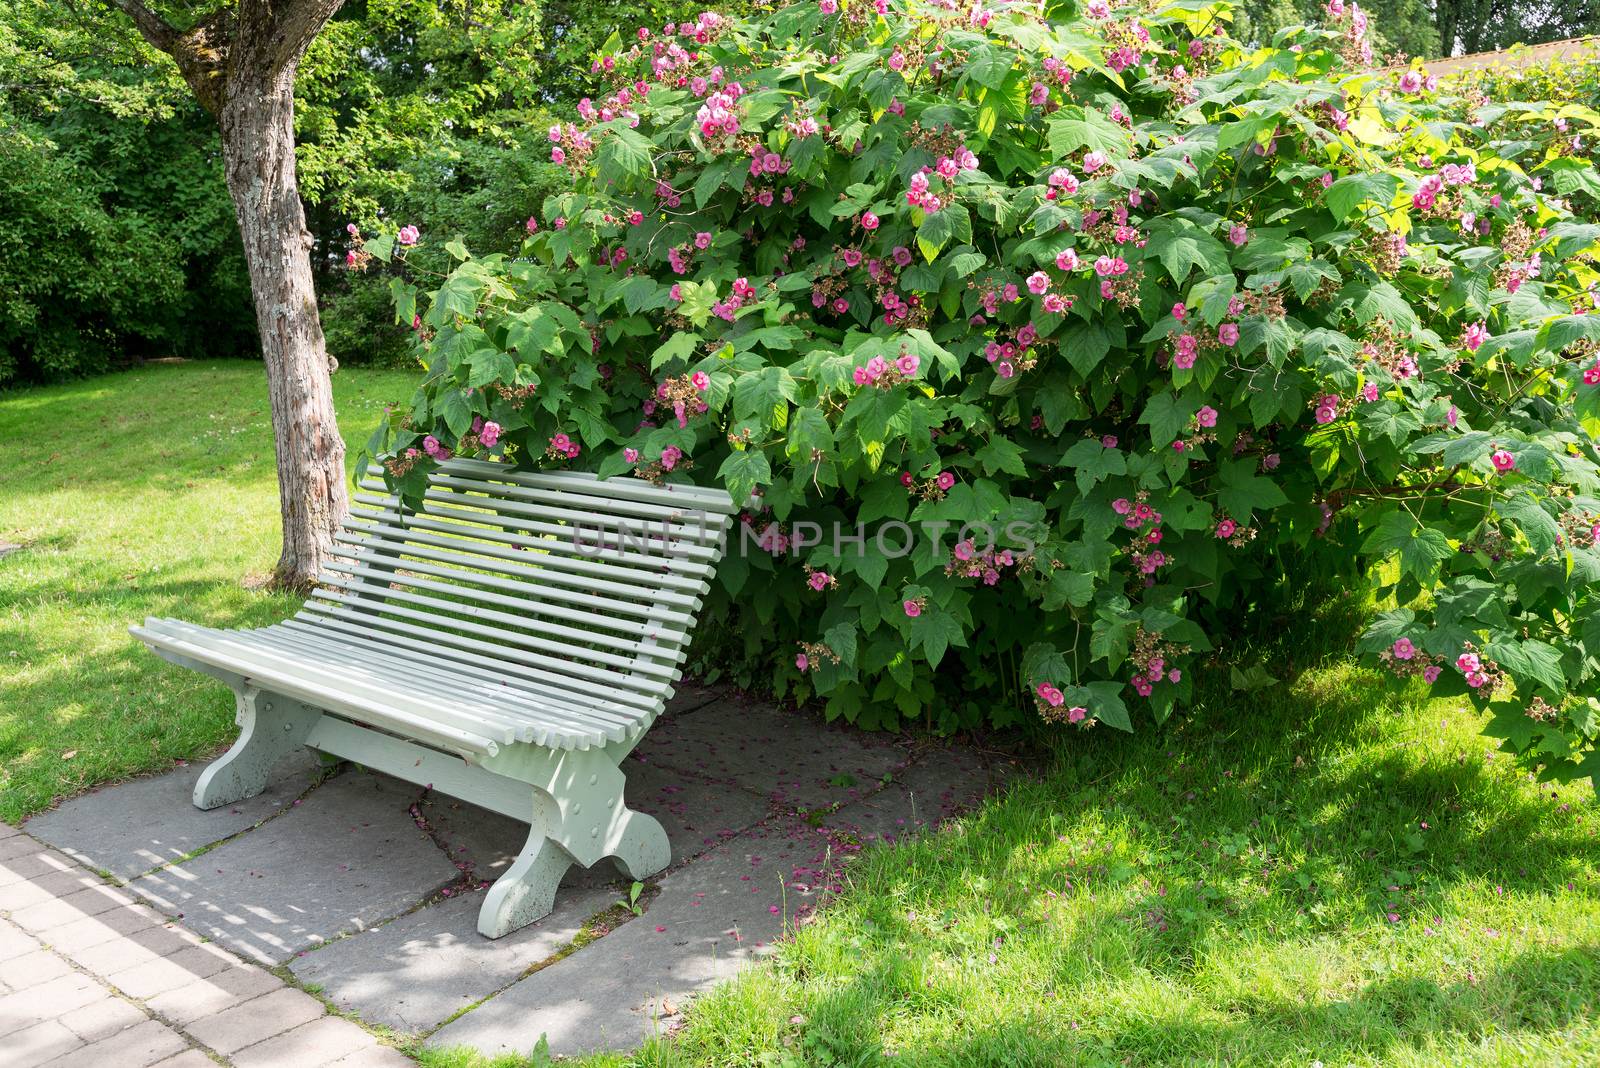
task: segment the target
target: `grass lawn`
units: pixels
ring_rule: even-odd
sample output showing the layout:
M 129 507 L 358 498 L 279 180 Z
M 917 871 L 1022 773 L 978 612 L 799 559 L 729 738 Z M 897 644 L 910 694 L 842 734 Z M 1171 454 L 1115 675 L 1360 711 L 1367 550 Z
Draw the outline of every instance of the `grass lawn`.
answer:
M 868 853 L 851 869 L 851 891 L 761 966 L 695 1004 L 680 1035 L 629 1058 L 593 1058 L 591 1068 L 626 1064 L 807 1066 L 1159 1064 L 1600 1064 L 1600 811 L 1588 787 L 1540 787 L 1490 750 L 1470 712 L 1389 686 L 1346 656 L 1353 612 L 1332 608 L 1248 655 L 1300 667 L 1291 684 L 1242 696 L 1202 673 L 1202 699 L 1186 721 L 1130 737 L 1106 729 L 1066 735 L 1047 772 L 933 836 Z M 163 666 L 125 636 L 128 621 L 168 613 L 225 625 L 257 625 L 289 614 L 292 600 L 242 589 L 240 576 L 270 569 L 278 546 L 264 383 L 256 365 L 215 363 L 151 369 L 65 387 L 0 395 L 0 432 L 10 462 L 0 469 L 0 538 L 30 547 L 0 562 L 0 818 L 14 820 L 84 786 L 202 753 L 230 735 L 231 707 L 203 678 Z M 383 402 L 407 394 L 412 375 L 342 370 L 334 380 L 348 440 L 360 442 Z M 426 1053 L 430 1068 L 478 1068 L 471 1054 Z
M 247 591 L 240 579 L 270 572 L 280 549 L 277 493 L 265 376 L 258 362 L 223 361 L 160 366 L 50 388 L 0 393 L 0 541 L 23 543 L 25 551 L 0 559 L 0 820 L 15 821 L 89 785 L 171 765 L 172 759 L 200 755 L 232 737 L 234 708 L 225 690 L 203 675 L 172 669 L 127 635 L 126 627 L 151 615 L 172 615 L 223 626 L 258 626 L 284 618 L 299 606 L 293 598 Z M 351 458 L 379 420 L 382 404 L 408 397 L 418 378 L 412 373 L 343 369 L 334 376 L 336 402 Z

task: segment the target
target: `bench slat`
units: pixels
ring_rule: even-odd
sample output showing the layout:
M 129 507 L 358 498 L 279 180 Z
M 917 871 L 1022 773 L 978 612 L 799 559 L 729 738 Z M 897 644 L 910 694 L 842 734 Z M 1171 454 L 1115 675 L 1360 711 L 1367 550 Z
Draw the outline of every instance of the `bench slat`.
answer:
M 449 462 L 446 467 L 524 486 L 557 489 L 569 489 L 575 481 L 584 485 L 583 492 L 594 495 L 675 504 L 688 500 L 696 507 L 722 514 L 738 511 L 739 507 L 724 490 L 681 483 L 670 483 L 660 486 L 641 479 L 620 476 L 602 480 L 593 474 L 585 472 L 540 473 L 509 470 L 504 464 L 492 461 L 457 459 Z M 382 471 L 373 464 L 368 473 Z
M 297 618 L 279 624 L 284 630 L 331 637 L 355 649 L 404 664 L 425 666 L 434 675 L 448 680 L 463 670 L 488 676 L 496 676 L 540 708 L 553 710 L 564 719 L 570 718 L 577 707 L 616 723 L 632 734 L 652 718 L 655 701 L 636 694 L 603 692 L 603 687 L 593 687 L 587 694 L 559 689 L 531 678 L 532 672 L 518 664 L 465 651 L 443 648 L 401 635 L 374 634 L 333 618 L 321 618 L 314 622 Z
M 398 586 L 458 595 L 462 610 L 473 604 L 502 605 L 530 614 L 581 625 L 576 628 L 559 623 L 541 624 L 522 624 L 523 628 L 573 637 L 610 648 L 625 650 L 636 649 L 640 638 L 653 637 L 660 642 L 678 644 L 684 637 L 683 629 L 666 622 L 625 619 L 544 603 L 531 597 L 518 597 L 488 589 L 474 589 L 471 584 L 493 585 L 503 589 L 538 591 L 526 584 L 407 560 L 361 556 L 334 548 L 335 560 L 326 565 L 328 572 L 393 588 Z M 357 563 L 339 562 L 340 556 L 355 558 Z M 442 581 L 425 575 L 443 576 L 455 581 Z
M 526 554 L 523 558 L 552 571 L 617 580 L 644 589 L 659 588 L 679 591 L 691 597 L 700 597 L 710 588 L 704 576 L 674 572 L 661 566 L 661 557 L 650 558 L 650 567 L 634 566 L 634 560 L 617 558 L 609 552 L 603 556 L 579 553 L 571 543 L 552 539 L 545 543 L 519 536 L 511 530 L 504 531 L 462 526 L 430 518 L 441 513 L 432 509 L 425 513 L 401 513 L 392 509 L 377 513 L 354 507 L 345 524 L 345 529 L 372 534 L 374 528 L 362 525 L 361 521 L 394 526 L 403 531 L 413 526 L 466 539 L 478 539 L 512 546 Z M 396 535 L 387 535 L 382 539 L 374 538 L 375 547 L 389 545 L 388 538 Z
M 644 711 L 652 710 L 663 698 L 651 692 L 624 689 L 587 680 L 577 680 L 529 666 L 512 658 L 517 651 L 440 631 L 387 621 L 321 603 L 315 611 L 305 612 L 286 622 L 319 630 L 334 630 L 350 639 L 364 640 L 381 647 L 396 647 L 444 660 L 451 660 L 516 674 L 525 685 L 556 700 L 581 701 L 597 698 Z
M 673 671 L 669 665 L 640 661 L 637 654 L 630 656 L 593 648 L 572 645 L 554 639 L 562 637 L 611 648 L 634 649 L 639 645 L 535 619 L 528 619 L 490 608 L 448 600 L 374 581 L 360 575 L 344 576 L 330 571 L 320 578 L 324 588 L 313 591 L 312 597 L 320 597 L 339 591 L 368 594 L 382 600 L 382 611 L 398 610 L 395 600 L 435 611 L 418 613 L 419 618 L 454 627 L 474 621 L 474 628 L 526 647 L 625 671 L 631 670 L 668 678 Z M 510 629 L 496 630 L 475 621 L 492 621 Z M 685 654 L 677 653 L 675 658 L 670 654 L 661 658 L 675 664 Z M 471 619 L 463 619 L 449 613 L 466 613 Z
M 593 707 L 578 711 L 570 704 L 565 710 L 503 682 L 497 685 L 489 679 L 472 678 L 473 689 L 494 703 L 495 722 L 503 722 L 512 735 L 510 740 L 550 745 L 557 741 L 579 738 L 599 732 L 614 741 L 628 736 L 638 717 L 608 713 Z M 410 684 L 423 691 L 450 693 L 470 676 L 458 668 L 453 672 L 441 671 L 414 657 L 404 659 L 394 650 L 342 641 L 332 642 L 313 628 L 283 629 L 279 626 L 246 632 L 274 647 L 317 657 L 360 655 L 365 663 L 380 666 L 385 677 Z
M 551 534 L 569 540 L 578 532 L 590 540 L 603 534 L 609 544 L 615 541 L 620 530 L 630 544 L 668 540 L 677 548 L 677 554 L 697 559 L 713 559 L 723 531 L 729 528 L 729 516 L 694 512 L 686 521 L 666 512 L 650 515 L 615 515 L 604 512 L 492 496 L 492 485 L 459 479 L 432 480 L 421 501 L 472 508 L 487 525 L 498 525 L 497 516 L 514 516 L 525 520 L 522 529 L 539 534 Z M 389 504 L 398 502 L 379 479 L 365 479 L 358 483 L 357 500 L 369 504 Z
M 574 687 L 589 682 L 659 694 L 664 698 L 679 675 L 675 672 L 663 680 L 656 671 L 649 674 L 611 670 L 537 652 L 531 641 L 466 620 L 452 620 L 447 625 L 456 631 L 494 639 L 490 647 L 504 654 L 514 651 L 523 662 L 545 668 L 555 675 L 565 676 Z M 320 610 L 323 605 L 354 611 L 357 618 L 391 629 L 399 625 L 398 621 L 384 620 L 380 614 L 394 615 L 422 624 L 423 628 L 407 627 L 405 632 L 443 634 L 436 625 L 441 622 L 437 617 L 398 605 L 374 605 L 370 602 L 324 596 L 325 591 L 315 591 L 305 604 L 305 609 Z M 547 648 L 555 643 L 540 643 Z
M 367 539 L 347 530 L 335 535 L 336 542 L 358 547 L 370 554 L 362 558 L 377 564 L 395 558 L 392 553 L 403 551 L 406 562 L 403 566 L 436 575 L 439 571 L 421 569 L 414 561 L 435 561 L 441 564 L 458 566 L 442 569 L 452 574 L 458 571 L 482 571 L 519 580 L 515 585 L 542 600 L 549 599 L 679 624 L 686 629 L 693 624 L 693 612 L 697 605 L 692 599 L 684 598 L 686 611 L 654 604 L 655 597 L 642 601 L 630 599 L 643 596 L 639 589 L 590 579 L 583 588 L 622 595 L 612 598 L 553 586 L 549 580 L 550 573 L 540 568 L 510 562 L 498 555 L 501 551 L 510 557 L 526 556 L 515 550 L 496 550 L 496 556 L 483 555 L 490 547 L 476 547 L 472 552 L 440 550 L 431 546 L 448 541 L 412 532 L 404 549 L 384 549 L 381 557 Z
M 497 502 L 500 506 L 492 509 L 483 503 L 487 499 L 429 491 L 424 495 L 420 508 L 401 510 L 397 501 L 370 493 L 356 493 L 355 503 L 392 512 L 397 519 L 422 514 L 456 522 L 462 537 L 476 536 L 479 531 L 498 529 L 521 535 L 517 543 L 527 548 L 539 548 L 585 559 L 600 559 L 613 564 L 636 567 L 651 573 L 702 576 L 710 573 L 719 554 L 722 533 L 720 528 L 715 531 L 715 540 L 707 542 L 670 538 L 671 549 L 657 547 L 661 541 L 647 527 L 630 528 L 626 536 L 608 535 L 597 542 L 594 533 L 580 525 L 553 523 L 531 517 L 549 514 L 514 502 Z
M 349 708 L 353 699 L 351 690 L 342 686 L 330 687 L 322 680 L 306 676 L 297 663 L 242 656 L 239 647 L 218 645 L 158 629 L 180 621 L 151 618 L 144 627 L 129 628 L 133 634 L 153 647 L 169 650 L 189 659 L 244 676 L 250 681 L 264 683 L 274 691 L 318 707 Z M 359 702 L 362 716 L 369 722 L 456 752 L 478 756 L 498 752 L 498 742 L 482 733 L 455 728 L 434 718 L 431 710 L 423 714 L 398 706 L 394 701 L 360 693 L 353 698 Z

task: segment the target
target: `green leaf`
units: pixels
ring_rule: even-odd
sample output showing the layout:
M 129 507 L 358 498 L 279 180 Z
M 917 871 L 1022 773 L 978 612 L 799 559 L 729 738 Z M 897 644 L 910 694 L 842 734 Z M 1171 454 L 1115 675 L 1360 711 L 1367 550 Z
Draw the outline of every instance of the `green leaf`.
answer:
M 1358 205 L 1372 201 L 1387 210 L 1400 186 L 1400 179 L 1395 175 L 1384 173 L 1363 173 L 1348 175 L 1337 180 L 1324 192 L 1324 203 L 1335 220 L 1344 221 Z
M 1098 438 L 1084 438 L 1073 444 L 1062 457 L 1061 465 L 1074 470 L 1077 484 L 1081 493 L 1087 494 L 1096 484 L 1111 476 L 1127 474 L 1126 456 L 1120 449 L 1106 447 Z
M 974 456 L 987 474 L 1003 472 L 1019 476 L 1026 476 L 1027 468 L 1022 458 L 1023 450 L 1008 438 L 997 434 L 993 436 Z
M 1203 275 L 1214 276 L 1232 274 L 1226 248 L 1212 235 L 1181 216 L 1155 219 L 1151 224 L 1147 253 L 1158 258 L 1176 284 L 1182 285 L 1195 267 L 1200 267 Z
M 1065 157 L 1081 148 L 1102 153 L 1115 158 L 1125 158 L 1129 153 L 1128 133 L 1098 109 L 1070 105 L 1060 109 L 1056 117 L 1050 121 L 1047 134 L 1049 150 L 1057 158 Z
M 1397 509 L 1386 514 L 1362 546 L 1362 552 L 1381 557 L 1398 554 L 1403 572 L 1414 577 L 1425 586 L 1431 586 L 1438 578 L 1442 561 L 1455 555 L 1443 531 L 1421 525 L 1409 512 Z
M 1219 466 L 1220 484 L 1217 490 L 1218 504 L 1230 517 L 1245 523 L 1255 510 L 1266 511 L 1287 504 L 1287 497 L 1277 483 L 1269 477 L 1254 473 L 1254 463 L 1228 461 Z
M 1164 448 L 1177 438 L 1186 425 L 1194 410 L 1182 402 L 1177 395 L 1170 392 L 1163 392 L 1151 397 L 1140 417 L 1139 423 L 1150 426 L 1153 444 L 1158 448 Z
M 679 330 L 655 349 L 650 360 L 650 367 L 653 371 L 674 360 L 688 360 L 702 340 L 699 334 Z
M 1485 650 L 1487 657 L 1509 672 L 1520 682 L 1525 680 L 1536 684 L 1555 694 L 1564 694 L 1568 686 L 1562 669 L 1560 653 L 1553 647 L 1537 640 L 1523 640 L 1506 639 L 1489 643 Z
M 764 452 L 757 447 L 733 450 L 719 468 L 718 474 L 735 502 L 744 502 L 756 487 L 769 484 L 772 477 L 770 464 Z

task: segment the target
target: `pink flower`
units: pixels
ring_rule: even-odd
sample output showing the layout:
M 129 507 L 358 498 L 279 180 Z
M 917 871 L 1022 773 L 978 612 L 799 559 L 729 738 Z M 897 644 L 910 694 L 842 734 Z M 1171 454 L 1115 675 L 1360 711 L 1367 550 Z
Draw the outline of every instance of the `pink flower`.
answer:
M 1230 227 L 1229 234 L 1229 240 L 1236 246 L 1243 246 L 1248 240 L 1248 229 L 1242 224 L 1235 224 Z
M 1225 540 L 1233 537 L 1237 530 L 1237 522 L 1229 518 L 1225 518 L 1218 523 L 1215 529 L 1215 536 L 1219 539 Z
M 1087 712 L 1086 708 L 1079 706 L 1074 706 L 1068 710 L 1068 721 L 1075 724 L 1084 720 L 1087 716 Z
M 825 589 L 828 585 L 831 577 L 827 572 L 821 571 L 815 571 L 808 577 L 808 583 L 813 590 L 818 591 Z
M 1475 653 L 1465 652 L 1458 656 L 1456 663 L 1457 669 L 1466 674 L 1479 672 L 1482 666 L 1480 658 Z
M 1337 418 L 1337 408 L 1327 405 L 1319 405 L 1315 410 L 1315 419 L 1318 424 L 1329 424 Z
M 936 475 L 935 482 L 938 488 L 943 491 L 947 491 L 952 488 L 955 483 L 955 477 L 952 472 L 944 471 Z
M 1240 332 L 1237 324 L 1225 323 L 1218 328 L 1218 339 L 1221 344 L 1230 347 L 1236 345 L 1239 340 Z
M 911 353 L 903 353 L 895 362 L 897 368 L 904 376 L 911 376 L 916 373 L 920 365 L 919 357 Z
M 1048 291 L 1051 283 L 1049 277 L 1041 271 L 1036 271 L 1026 279 L 1027 289 L 1036 295 L 1041 295 Z
M 911 618 L 916 618 L 920 616 L 922 612 L 922 607 L 914 600 L 905 600 L 902 605 L 906 615 Z
M 639 451 L 630 447 L 623 450 L 623 454 L 626 461 L 631 464 L 637 463 L 640 459 L 640 455 Z
M 1424 670 L 1422 674 L 1425 681 L 1430 684 L 1434 683 L 1439 677 L 1442 672 L 1438 665 L 1429 665 Z
M 1098 170 L 1105 165 L 1107 161 L 1105 155 L 1097 151 L 1092 151 L 1083 158 L 1083 170 L 1087 173 L 1091 174 Z
M 807 671 L 809 666 L 809 661 L 806 653 L 799 653 L 795 659 L 795 663 L 798 670 L 803 673 Z
M 1464 332 L 1464 345 L 1471 351 L 1476 351 L 1488 337 L 1486 324 L 1482 321 L 1468 325 Z
M 1178 302 L 1173 305 L 1171 311 L 1172 316 L 1177 320 L 1182 321 L 1186 318 L 1187 312 L 1186 305 L 1182 302 Z
M 1211 428 L 1216 426 L 1218 415 L 1217 410 L 1208 405 L 1202 406 L 1196 414 L 1196 419 L 1199 426 L 1203 428 Z
M 418 240 L 420 235 L 417 227 L 413 225 L 408 225 L 399 229 L 396 239 L 400 245 L 407 246 L 414 245 Z
M 691 383 L 696 390 L 700 392 L 704 392 L 708 390 L 710 385 L 709 377 L 705 372 L 697 371 L 691 377 Z
M 479 433 L 480 442 L 487 447 L 494 447 L 497 443 L 502 429 L 496 422 L 490 421 L 485 423 Z
M 1415 654 L 1415 647 L 1409 639 L 1403 637 L 1396 640 L 1392 647 L 1392 653 L 1395 658 L 1401 660 L 1411 660 Z
M 1104 448 L 1113 449 L 1117 447 L 1118 443 L 1118 437 L 1109 434 L 1102 437 L 1101 442 Z
M 1506 473 L 1514 469 L 1516 464 L 1515 457 L 1506 450 L 1500 449 L 1493 452 L 1490 457 L 1491 462 L 1497 473 Z
M 1075 249 L 1068 248 L 1063 250 L 1056 255 L 1055 262 L 1058 268 L 1064 271 L 1073 271 L 1079 268 L 1079 259 Z
M 1130 501 L 1125 498 L 1118 498 L 1112 502 L 1111 506 L 1113 511 L 1121 515 L 1127 515 L 1132 509 L 1132 505 Z
M 878 217 L 875 213 L 869 211 L 862 214 L 860 221 L 863 228 L 869 231 L 874 231 L 880 226 L 880 221 Z
M 1048 683 L 1040 683 L 1037 688 L 1037 695 L 1052 707 L 1058 707 L 1064 703 L 1064 696 L 1060 690 Z

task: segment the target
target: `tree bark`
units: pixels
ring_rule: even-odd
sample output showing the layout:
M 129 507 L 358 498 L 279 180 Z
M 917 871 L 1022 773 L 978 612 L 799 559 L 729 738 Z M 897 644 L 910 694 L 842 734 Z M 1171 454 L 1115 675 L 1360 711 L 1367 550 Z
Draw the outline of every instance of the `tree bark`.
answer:
M 317 309 L 310 257 L 312 242 L 298 192 L 293 138 L 294 68 L 253 72 L 238 69 L 231 71 L 219 116 L 227 182 L 235 207 L 250 276 L 269 389 L 279 482 L 283 545 L 273 578 L 278 587 L 304 590 L 315 583 L 348 507 L 344 464 L 345 450 L 335 417 L 329 363 Z
M 312 242 L 298 190 L 294 143 L 294 81 L 301 56 L 344 0 L 223 0 L 186 30 L 178 30 L 138 0 L 104 0 L 126 14 L 144 39 L 171 56 L 201 105 L 216 117 L 220 127 L 226 178 L 244 245 L 268 381 L 280 494 L 283 547 L 272 579 L 276 587 L 304 591 L 316 582 L 348 507 L 343 448 L 332 400 L 331 371 L 317 309 L 310 255 Z

